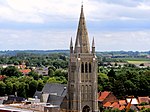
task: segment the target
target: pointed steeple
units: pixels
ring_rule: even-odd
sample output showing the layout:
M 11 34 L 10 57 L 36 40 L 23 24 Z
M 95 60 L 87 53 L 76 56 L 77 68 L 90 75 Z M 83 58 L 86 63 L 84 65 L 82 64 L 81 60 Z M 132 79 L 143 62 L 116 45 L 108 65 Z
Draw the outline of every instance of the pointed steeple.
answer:
M 71 36 L 70 45 L 70 53 L 73 53 L 73 45 L 72 38 Z
M 75 48 L 75 53 L 77 53 L 77 45 L 79 39 L 80 47 L 80 53 L 90 53 L 90 46 L 89 42 L 88 33 L 87 31 L 85 19 L 83 9 L 83 4 L 81 7 L 81 10 L 79 22 L 78 29 L 76 37 Z
M 92 47 L 95 47 L 94 37 L 93 36 Z
M 92 47 L 92 53 L 95 53 L 95 45 L 94 38 L 93 36 Z
M 70 48 L 73 47 L 72 37 L 71 36 L 70 44 Z

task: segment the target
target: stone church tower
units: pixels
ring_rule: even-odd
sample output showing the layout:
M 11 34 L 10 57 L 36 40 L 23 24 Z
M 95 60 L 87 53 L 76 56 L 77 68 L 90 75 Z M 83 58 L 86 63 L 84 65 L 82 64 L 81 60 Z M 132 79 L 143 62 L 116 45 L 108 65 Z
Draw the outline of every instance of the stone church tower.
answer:
M 69 101 L 68 108 L 70 111 L 81 112 L 98 112 L 97 89 L 97 59 L 95 53 L 95 48 L 94 37 L 93 39 L 91 48 L 92 48 L 90 52 L 90 47 L 87 29 L 86 26 L 85 18 L 84 17 L 83 6 L 82 4 L 78 28 L 77 33 L 75 45 L 74 49 L 73 47 L 73 43 L 71 38 L 70 47 L 70 59 L 69 66 L 68 85 L 68 95 Z

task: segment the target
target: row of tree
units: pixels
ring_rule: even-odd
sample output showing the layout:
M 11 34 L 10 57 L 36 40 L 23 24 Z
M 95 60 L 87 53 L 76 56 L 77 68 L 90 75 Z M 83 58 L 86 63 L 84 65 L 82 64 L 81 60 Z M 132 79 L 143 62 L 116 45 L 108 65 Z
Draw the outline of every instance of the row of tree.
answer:
M 101 72 L 98 75 L 99 92 L 100 91 L 105 91 L 103 90 L 111 91 L 119 98 L 124 98 L 128 95 L 141 96 L 149 96 L 150 94 L 150 69 L 148 68 L 141 68 L 125 66 L 126 67 L 118 68 L 108 68 L 100 67 Z

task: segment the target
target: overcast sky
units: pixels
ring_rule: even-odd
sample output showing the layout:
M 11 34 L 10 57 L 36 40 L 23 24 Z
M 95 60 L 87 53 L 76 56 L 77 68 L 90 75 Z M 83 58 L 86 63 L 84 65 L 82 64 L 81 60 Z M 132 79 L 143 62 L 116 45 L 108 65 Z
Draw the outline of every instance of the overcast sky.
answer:
M 48 50 L 65 49 L 69 49 L 70 38 L 72 37 L 74 41 L 75 40 L 81 7 L 82 0 L 0 0 L 0 50 Z M 96 51 L 116 51 L 123 50 L 127 51 L 131 50 L 136 51 L 146 51 L 150 50 L 150 0 L 84 0 L 84 11 L 86 19 L 90 42 L 91 43 L 92 38 L 95 37 L 96 47 Z

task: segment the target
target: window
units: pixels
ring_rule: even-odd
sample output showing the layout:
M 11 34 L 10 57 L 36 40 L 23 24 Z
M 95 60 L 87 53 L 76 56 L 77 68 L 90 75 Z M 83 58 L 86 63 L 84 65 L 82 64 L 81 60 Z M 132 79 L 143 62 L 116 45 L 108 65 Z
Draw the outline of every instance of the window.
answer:
M 84 63 L 82 61 L 81 68 L 81 73 L 84 73 Z
M 89 72 L 88 71 L 88 65 L 86 61 L 85 68 L 85 73 Z
M 91 63 L 89 63 L 89 72 L 90 74 L 92 70 L 91 69 Z

